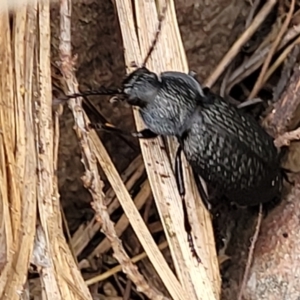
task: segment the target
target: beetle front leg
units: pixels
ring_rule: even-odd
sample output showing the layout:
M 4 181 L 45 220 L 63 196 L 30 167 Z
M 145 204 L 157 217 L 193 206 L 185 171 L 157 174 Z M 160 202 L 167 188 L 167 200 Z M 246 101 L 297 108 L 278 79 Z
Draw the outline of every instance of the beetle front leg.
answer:
M 157 137 L 158 135 L 150 130 L 151 129 L 144 129 L 140 131 L 132 132 L 128 132 L 116 127 L 111 124 L 107 123 L 106 124 L 98 123 L 92 123 L 88 125 L 90 126 L 89 127 L 96 130 L 100 130 L 108 132 L 114 132 L 118 134 L 124 135 L 128 135 L 141 139 L 151 139 Z

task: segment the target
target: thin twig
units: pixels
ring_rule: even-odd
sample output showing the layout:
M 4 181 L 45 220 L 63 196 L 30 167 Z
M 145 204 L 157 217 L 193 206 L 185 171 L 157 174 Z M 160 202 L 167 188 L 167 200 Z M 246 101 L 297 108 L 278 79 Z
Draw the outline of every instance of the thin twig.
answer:
M 262 204 L 260 204 L 259 209 L 258 217 L 257 220 L 257 224 L 256 226 L 254 235 L 252 239 L 248 255 L 245 271 L 243 277 L 242 283 L 239 291 L 238 300 L 242 300 L 243 295 L 244 291 L 248 278 L 253 258 L 255 247 L 257 241 L 261 226 L 262 218 Z
M 281 28 L 278 35 L 273 44 L 271 49 L 268 54 L 266 60 L 265 60 L 259 76 L 248 98 L 249 99 L 251 99 L 255 97 L 261 88 L 263 84 L 264 77 L 267 71 L 268 67 L 275 52 L 282 39 L 283 36 L 287 29 L 293 15 L 295 4 L 295 0 L 292 0 L 290 7 L 290 9 L 284 23 Z

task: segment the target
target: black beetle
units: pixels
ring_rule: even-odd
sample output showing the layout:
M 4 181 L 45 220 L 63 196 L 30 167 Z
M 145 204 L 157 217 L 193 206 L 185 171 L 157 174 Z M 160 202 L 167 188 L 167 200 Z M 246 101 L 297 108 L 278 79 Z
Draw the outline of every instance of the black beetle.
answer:
M 139 107 L 140 114 L 147 128 L 139 132 L 126 133 L 116 127 L 106 124 L 90 124 L 92 128 L 132 135 L 139 138 L 154 138 L 159 135 L 164 136 L 176 136 L 179 146 L 176 154 L 175 169 L 176 180 L 180 195 L 184 199 L 185 191 L 182 173 L 181 152 L 183 151 L 195 174 L 200 175 L 205 181 L 230 200 L 241 205 L 254 205 L 267 202 L 280 195 L 282 184 L 282 174 L 280 166 L 280 155 L 275 147 L 272 139 L 252 116 L 245 113 L 208 89 L 203 89 L 193 75 L 179 72 L 164 72 L 159 75 L 152 72 L 144 67 L 155 45 L 158 36 L 158 32 L 153 44 L 147 55 L 142 67 L 138 68 L 126 77 L 121 89 L 111 90 L 103 88 L 96 91 L 89 91 L 67 96 L 67 98 L 92 95 L 120 95 L 131 105 Z M 193 244 L 191 233 L 191 227 L 188 221 L 185 202 L 183 201 L 185 224 L 189 242 L 193 255 L 200 261 Z M 201 198 L 207 196 L 200 187 Z
M 158 75 L 143 67 L 134 71 L 124 80 L 122 89 L 110 91 L 106 90 L 105 94 L 121 94 L 129 104 L 139 107 L 140 114 L 147 128 L 139 132 L 128 133 L 139 138 L 154 138 L 158 136 L 176 136 L 179 146 L 176 154 L 175 167 L 176 180 L 180 195 L 184 200 L 185 192 L 182 173 L 181 151 L 183 151 L 195 174 L 199 175 L 210 185 L 230 200 L 240 205 L 252 206 L 269 201 L 280 195 L 282 184 L 282 176 L 279 153 L 274 145 L 273 140 L 252 116 L 242 111 L 207 89 L 203 89 L 192 75 L 179 72 L 165 72 Z M 188 219 L 184 201 L 185 226 L 193 255 L 200 261 L 193 244 L 190 225 Z M 122 130 L 107 124 L 99 123 L 89 125 L 93 128 L 125 134 Z M 207 196 L 200 187 L 201 196 L 208 203 Z M 86 92 L 78 95 L 95 94 L 94 92 Z

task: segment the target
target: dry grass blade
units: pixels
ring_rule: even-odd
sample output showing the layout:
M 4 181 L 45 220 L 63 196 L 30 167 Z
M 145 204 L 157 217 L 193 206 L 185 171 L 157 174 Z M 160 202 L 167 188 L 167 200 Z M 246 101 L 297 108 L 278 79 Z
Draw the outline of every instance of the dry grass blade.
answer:
M 10 32 L 10 22 L 7 11 L 0 14 L 0 22 L 2 31 L 0 49 L 1 62 L 0 67 L 1 82 L 0 86 L 1 94 L 0 118 L 1 128 L 0 150 L 1 164 L 0 170 L 1 186 L 1 233 L 3 249 L 1 255 L 1 276 L 0 293 L 4 299 L 20 299 L 25 285 L 30 261 L 34 261 L 40 273 L 40 278 L 43 283 L 44 289 L 39 296 L 50 299 L 91 299 L 87 288 L 74 262 L 64 239 L 60 225 L 60 219 L 56 179 L 54 175 L 54 166 L 57 160 L 52 156 L 57 154 L 57 138 L 55 150 L 53 147 L 51 83 L 50 68 L 50 27 L 49 6 L 46 0 L 39 7 L 34 0 L 30 6 L 23 5 L 13 16 L 13 33 Z M 36 232 L 37 206 L 41 222 Z
M 148 175 L 151 186 L 169 243 L 179 279 L 186 293 L 185 298 L 198 299 L 218 299 L 220 290 L 219 266 L 217 262 L 210 218 L 206 211 L 203 207 L 195 208 L 201 201 L 190 180 L 190 176 L 186 176 L 187 198 L 190 202 L 188 206 L 192 212 L 192 225 L 197 237 L 196 244 L 203 263 L 197 266 L 195 260 L 191 255 L 186 239 L 186 233 L 183 227 L 183 217 L 181 200 L 178 193 L 173 173 L 165 148 L 160 139 L 156 139 L 150 142 L 146 141 L 141 142 L 142 153 L 145 161 Z M 135 13 L 138 25 L 139 35 L 139 43 L 138 43 L 133 20 L 133 11 L 130 1 L 116 1 L 121 28 L 125 49 L 125 59 L 128 66 L 132 61 L 139 63 L 142 59 L 138 49 L 141 44 L 141 55 L 145 56 L 153 39 L 158 23 L 157 12 L 154 1 L 135 1 L 136 11 Z M 173 0 L 168 2 L 167 13 L 156 48 L 149 62 L 149 67 L 156 72 L 164 70 L 177 70 L 187 72 L 187 64 L 177 24 Z M 142 126 L 137 111 L 134 111 L 138 129 Z M 169 279 L 157 270 L 162 279 L 165 283 Z M 185 161 L 185 172 L 188 166 Z M 200 214 L 202 221 L 198 222 Z M 196 224 L 203 225 L 196 228 Z M 195 216 L 197 211 L 199 216 Z
M 255 12 L 258 7 L 260 3 L 260 0 L 255 0 L 254 3 L 252 3 L 250 11 L 245 23 L 245 28 L 248 28 L 251 23 L 251 22 L 253 19 Z
M 0 95 L 1 99 L 0 112 L 0 128 L 1 132 L 0 143 L 0 180 L 1 185 L 0 190 L 0 200 L 1 206 L 0 210 L 1 216 L 1 222 L 0 243 L 5 246 L 1 250 L 1 258 L 0 263 L 1 271 L 0 292 L 2 296 L 7 284 L 13 260 L 13 253 L 9 249 L 15 249 L 14 244 L 13 225 L 14 219 L 11 219 L 10 203 L 12 195 L 10 195 L 9 186 L 10 177 L 11 175 L 6 167 L 9 163 L 9 159 L 7 156 L 7 152 L 12 153 L 14 145 L 11 144 L 10 136 L 13 132 L 13 128 L 9 128 L 6 124 L 8 113 L 14 115 L 13 106 L 13 100 L 12 95 L 7 87 L 11 84 L 13 87 L 13 83 L 10 56 L 11 52 L 10 47 L 9 29 L 8 14 L 2 14 L 0 17 L 0 25 L 3 33 L 0 36 L 0 56 L 2 62 L 0 66 L 0 74 L 1 78 L 0 83 Z
M 52 156 L 57 153 L 57 137 L 53 133 L 52 108 L 51 67 L 50 60 L 50 25 L 49 2 L 46 1 L 38 5 L 38 22 L 37 31 L 38 37 L 33 57 L 34 65 L 34 74 L 38 75 L 36 79 L 33 83 L 33 92 L 38 93 L 39 97 L 35 98 L 36 105 L 32 108 L 33 112 L 33 120 L 38 120 L 35 123 L 35 146 L 37 158 L 37 168 L 38 182 L 37 187 L 38 207 L 40 219 L 40 225 L 35 245 L 35 255 L 39 249 L 45 255 L 46 265 L 36 263 L 47 299 L 91 299 L 90 294 L 75 263 L 62 232 L 59 200 L 59 196 L 57 190 L 57 180 L 54 174 L 57 159 Z M 32 260 L 37 261 L 38 257 L 34 256 Z
M 7 8 L 11 11 L 17 11 L 20 7 L 22 5 L 20 1 L 21 0 L 11 0 L 6 2 L 6 0 L 1 0 L 0 3 L 0 14 L 2 13 L 6 13 L 7 9 Z M 26 2 L 28 6 L 30 9 L 36 6 L 36 1 L 34 0 L 27 0 Z M 40 2 L 47 2 L 47 0 L 40 0 Z M 53 2 L 58 2 L 58 0 L 50 0 Z

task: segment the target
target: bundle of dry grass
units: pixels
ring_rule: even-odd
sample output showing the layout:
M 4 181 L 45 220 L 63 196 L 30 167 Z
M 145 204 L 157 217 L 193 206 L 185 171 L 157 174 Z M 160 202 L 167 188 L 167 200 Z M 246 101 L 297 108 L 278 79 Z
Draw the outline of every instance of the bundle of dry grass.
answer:
M 0 19 L 2 31 L 1 38 L 1 110 L 1 216 L 2 220 L 1 233 L 1 299 L 24 299 L 30 294 L 27 276 L 29 264 L 33 263 L 40 275 L 39 279 L 41 290 L 36 293 L 50 299 L 92 299 L 73 258 L 62 232 L 59 199 L 55 174 L 57 159 L 58 127 L 57 116 L 52 119 L 52 93 L 50 63 L 50 30 L 49 3 L 45 2 L 37 7 L 37 3 L 29 8 L 25 5 L 18 10 L 13 18 L 14 27 L 11 33 L 9 16 L 7 12 L 2 14 Z

